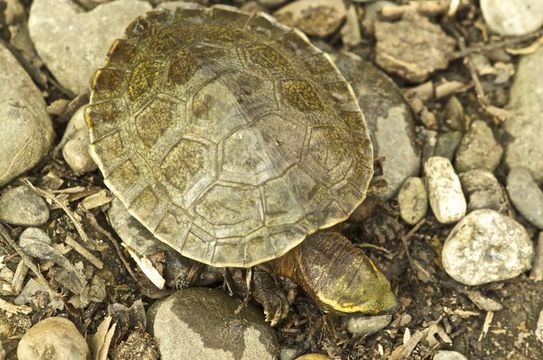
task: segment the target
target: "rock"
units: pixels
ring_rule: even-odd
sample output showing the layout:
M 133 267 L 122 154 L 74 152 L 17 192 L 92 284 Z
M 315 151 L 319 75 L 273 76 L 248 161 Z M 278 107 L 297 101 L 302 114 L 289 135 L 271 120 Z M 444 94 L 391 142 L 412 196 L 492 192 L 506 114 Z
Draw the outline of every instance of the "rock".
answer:
M 437 140 L 434 152 L 434 155 L 444 157 L 452 161 L 463 136 L 462 132 L 458 131 L 452 131 L 450 132 L 443 132 L 438 134 Z
M 38 195 L 26 186 L 19 186 L 5 191 L 0 197 L 0 221 L 2 221 L 13 225 L 30 226 L 37 226 L 45 224 L 49 218 L 49 209 L 46 202 Z
M 508 117 L 504 123 L 505 129 L 513 139 L 507 146 L 505 160 L 508 167 L 522 166 L 529 169 L 538 184 L 543 184 L 543 146 L 540 145 L 543 138 L 543 122 L 540 117 L 543 112 L 543 84 L 538 77 L 543 67 L 543 46 L 533 53 L 522 57 L 519 63 L 515 80 L 511 88 L 508 108 L 513 112 L 513 116 Z
M 447 103 L 445 110 L 445 123 L 448 128 L 454 131 L 464 131 L 465 126 L 464 111 L 463 106 L 456 96 L 451 96 Z
M 294 360 L 300 352 L 299 349 L 293 348 L 282 348 L 280 351 L 279 360 Z
M 50 317 L 39 322 L 30 329 L 21 339 L 18 345 L 17 352 L 17 356 L 19 360 L 47 360 L 51 359 L 60 360 L 76 360 L 80 359 L 85 360 L 90 359 L 90 352 L 88 346 L 83 337 L 72 322 L 64 318 L 56 317 Z
M 523 35 L 536 30 L 543 24 L 543 3 L 539 0 L 481 0 L 480 3 L 482 13 L 485 21 L 490 29 L 495 32 L 502 35 Z
M 528 169 L 521 167 L 513 167 L 510 171 L 507 178 L 507 191 L 511 200 L 515 207 L 531 224 L 540 229 L 543 229 L 543 192 L 537 185 Z
M 270 8 L 274 8 L 283 4 L 286 3 L 287 0 L 257 0 L 258 3 L 265 7 Z
M 425 163 L 424 167 L 427 180 L 429 198 L 429 202 L 433 212 L 438 221 L 445 224 L 455 222 L 459 220 L 465 215 L 467 206 L 465 198 L 462 192 L 460 181 L 448 159 L 441 157 L 434 156 L 429 158 Z
M 392 198 L 397 192 L 407 177 L 419 175 L 420 169 L 420 151 L 416 143 L 414 119 L 410 108 L 396 84 L 381 71 L 371 64 L 362 60 L 356 55 L 345 53 L 334 53 L 333 57 L 339 69 L 352 86 L 362 109 L 367 122 L 374 148 L 374 157 L 384 159 L 382 166 L 383 175 L 389 185 L 382 197 L 385 201 Z
M 433 360 L 469 360 L 465 356 L 458 352 L 454 351 L 442 350 L 438 350 L 435 354 L 433 358 Z
M 428 197 L 425 186 L 421 178 L 417 177 L 410 177 L 405 181 L 400 189 L 398 196 L 398 203 L 400 210 L 400 216 L 408 224 L 414 225 L 425 217 L 428 209 Z
M 103 65 L 105 56 L 113 40 L 122 36 L 127 25 L 139 15 L 151 10 L 151 6 L 147 2 L 131 0 L 121 0 L 109 2 L 98 6 L 85 13 L 75 2 L 68 0 L 36 0 L 32 2 L 28 23 L 29 32 L 38 53 L 54 76 L 61 84 L 75 93 L 82 93 L 88 89 L 91 77 L 96 69 Z
M 155 338 L 159 344 L 159 348 L 162 360 L 178 359 L 180 354 L 189 359 L 276 359 L 279 351 L 275 332 L 264 320 L 261 312 L 250 305 L 241 307 L 241 311 L 236 316 L 235 312 L 242 303 L 239 299 L 229 296 L 217 289 L 201 288 L 189 288 L 178 291 L 166 298 L 155 302 L 147 311 L 148 330 Z
M 449 57 L 455 46 L 455 41 L 443 32 L 441 27 L 431 22 L 425 17 L 413 11 L 404 13 L 401 20 L 395 23 L 376 21 L 375 26 L 376 48 L 376 63 L 388 72 L 394 73 L 412 82 L 419 83 L 425 81 L 433 71 L 448 67 Z
M 164 272 L 164 276 L 168 284 L 173 287 L 178 286 L 177 281 L 182 281 L 186 279 L 193 263 L 191 260 L 182 256 L 173 249 L 154 237 L 155 236 L 133 217 L 130 214 L 126 208 L 118 198 L 114 198 L 108 213 L 109 220 L 112 227 L 126 245 L 130 246 L 140 257 L 149 257 L 154 254 L 161 251 L 165 252 Z M 202 270 L 195 284 L 201 286 L 209 285 L 218 281 L 222 278 L 222 269 L 205 265 Z
M 468 212 L 479 209 L 491 209 L 502 212 L 507 208 L 507 200 L 503 189 L 493 174 L 486 170 L 482 170 L 473 170 L 460 174 L 459 176 L 462 188 L 468 199 L 468 204 L 467 208 Z
M 75 174 L 80 175 L 95 170 L 97 167 L 88 152 L 89 144 L 89 139 L 88 130 L 85 124 L 84 115 L 84 107 L 81 107 L 71 118 L 66 128 L 61 144 L 63 144 L 62 153 L 65 160 Z
M 491 129 L 484 121 L 478 120 L 473 122 L 469 130 L 463 137 L 456 153 L 455 168 L 458 172 L 463 172 L 478 169 L 484 169 L 493 172 L 499 163 L 504 150 L 496 141 Z
M 445 241 L 442 252 L 443 265 L 447 273 L 456 280 L 467 285 L 476 285 L 509 279 L 517 276 L 531 267 L 533 252 L 533 244 L 524 227 L 514 220 L 493 210 L 483 209 L 473 211 L 456 224 Z
M 382 315 L 378 316 L 349 316 L 345 319 L 347 331 L 355 336 L 364 337 L 371 335 L 379 331 L 384 328 L 390 323 L 392 319 L 392 315 Z
M 4 185 L 19 175 L 32 168 L 47 154 L 53 139 L 53 129 L 51 121 L 46 111 L 46 104 L 40 91 L 34 84 L 32 80 L 7 48 L 0 44 L 0 95 L 0 186 Z
M 323 37 L 329 36 L 339 28 L 346 16 L 346 9 L 343 0 L 298 0 L 279 9 L 274 14 L 278 21 L 290 27 L 298 28 L 308 35 Z

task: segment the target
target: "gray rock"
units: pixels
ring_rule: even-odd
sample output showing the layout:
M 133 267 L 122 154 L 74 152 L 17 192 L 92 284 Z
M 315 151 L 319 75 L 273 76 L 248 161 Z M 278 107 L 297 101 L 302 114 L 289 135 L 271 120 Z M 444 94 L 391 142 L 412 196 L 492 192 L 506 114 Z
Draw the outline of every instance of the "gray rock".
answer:
M 392 319 L 392 315 L 382 315 L 378 316 L 350 316 L 344 320 L 346 324 L 347 331 L 355 336 L 364 337 L 368 336 L 375 333 L 379 331 L 385 327 L 390 323 Z
M 280 351 L 279 360 L 293 360 L 297 357 L 300 352 L 299 349 L 291 348 L 282 348 Z
M 521 167 L 513 167 L 507 177 L 507 191 L 511 200 L 515 207 L 531 224 L 540 229 L 543 229 L 543 192 L 537 185 L 528 169 Z
M 449 132 L 443 132 L 438 135 L 436 144 L 434 152 L 435 156 L 439 156 L 444 157 L 452 161 L 463 136 L 462 132 L 458 131 L 453 131 Z
M 484 121 L 478 120 L 473 122 L 469 130 L 464 136 L 456 153 L 455 168 L 458 172 L 463 172 L 476 169 L 484 169 L 493 172 L 499 163 L 501 159 L 503 152 L 501 145 L 497 143 L 491 129 Z
M 164 299 L 155 302 L 147 312 L 148 330 L 155 338 L 159 344 L 159 348 L 162 360 L 178 359 L 181 353 L 188 359 L 263 359 L 273 359 L 277 358 L 279 351 L 275 332 L 264 320 L 261 312 L 250 305 L 243 307 L 237 316 L 235 312 L 242 303 L 239 299 L 229 296 L 217 289 L 199 288 L 188 288 L 177 292 Z
M 49 218 L 49 209 L 45 201 L 38 195 L 26 186 L 19 186 L 5 191 L 0 197 L 0 221 L 2 221 L 13 225 L 32 226 L 37 226 L 45 224 Z
M 433 360 L 469 360 L 464 355 L 458 352 L 454 351 L 442 350 L 440 350 L 435 353 Z
M 87 90 L 94 71 L 102 65 L 106 54 L 113 40 L 122 36 L 127 25 L 139 15 L 151 10 L 151 6 L 147 2 L 131 0 L 122 0 L 114 1 L 100 5 L 85 13 L 75 2 L 68 0 L 34 0 L 31 7 L 28 24 L 30 35 L 38 53 L 54 76 L 61 84 L 75 93 L 81 93 Z
M 382 165 L 383 175 L 388 184 L 388 189 L 382 196 L 385 201 L 392 198 L 397 192 L 407 177 L 419 175 L 420 169 L 420 151 L 416 143 L 413 117 L 410 107 L 404 100 L 403 95 L 394 82 L 381 71 L 371 64 L 352 54 L 338 53 L 333 55 L 339 69 L 352 86 L 357 97 L 367 122 L 374 148 L 374 157 L 384 159 Z
M 459 175 L 462 188 L 468 199 L 468 212 L 479 209 L 491 209 L 502 212 L 507 208 L 507 201 L 504 190 L 495 177 L 491 172 L 484 170 L 470 170 Z
M 90 352 L 87 344 L 84 338 L 79 332 L 73 323 L 66 319 L 58 317 L 50 317 L 39 322 L 29 329 L 19 342 L 17 350 L 17 356 L 19 360 L 47 360 L 51 359 L 60 360 L 85 360 L 90 359 Z
M 0 165 L 0 186 L 4 185 L 19 175 L 35 166 L 47 153 L 53 140 L 53 130 L 51 121 L 46 111 L 46 104 L 40 91 L 34 84 L 31 78 L 20 65 L 7 48 L 0 44 Z
M 462 192 L 460 181 L 449 160 L 445 158 L 435 156 L 429 158 L 425 163 L 424 167 L 428 186 L 429 202 L 433 212 L 438 221 L 445 224 L 455 222 L 459 220 L 465 215 L 467 206 L 465 198 Z
M 62 153 L 65 160 L 75 174 L 80 175 L 95 170 L 97 167 L 95 163 L 90 156 L 88 151 L 89 147 L 89 139 L 88 130 L 85 124 L 84 115 L 84 107 L 82 107 L 73 115 L 68 124 L 61 142 L 63 144 Z
M 543 24 L 543 2 L 539 0 L 481 0 L 480 3 L 482 13 L 486 23 L 491 30 L 502 35 L 523 35 L 536 30 Z
M 510 101 L 508 107 L 515 115 L 508 117 L 504 123 L 505 129 L 513 139 L 507 146 L 505 160 L 508 167 L 523 166 L 530 170 L 534 178 L 539 184 L 543 184 L 543 148 L 541 141 L 543 137 L 543 122 L 540 117 L 543 112 L 543 84 L 538 76 L 543 68 L 543 46 L 532 54 L 523 56 L 519 63 L 515 79 L 510 92 Z
M 153 234 L 134 218 L 130 214 L 126 208 L 118 198 L 114 198 L 111 207 L 108 212 L 108 217 L 112 227 L 126 245 L 130 246 L 138 255 L 147 257 L 160 251 L 164 251 L 166 258 L 164 272 L 164 276 L 168 285 L 174 287 L 180 284 L 175 283 L 186 279 L 193 263 L 192 260 L 182 256 L 173 249 L 154 237 Z M 222 278 L 222 269 L 205 265 L 196 281 L 195 285 L 203 286 L 212 284 L 218 281 Z
M 443 246 L 442 257 L 443 266 L 448 274 L 457 281 L 467 285 L 476 285 L 509 279 L 517 276 L 531 267 L 533 252 L 533 244 L 524 227 L 514 220 L 493 210 L 485 209 L 473 211 L 465 217 L 452 229 Z
M 445 110 L 445 123 L 450 130 L 460 131 L 464 131 L 465 126 L 464 111 L 463 107 L 459 100 L 455 96 L 451 96 L 447 103 Z
M 417 223 L 425 217 L 428 209 L 428 197 L 424 183 L 420 177 L 412 177 L 405 180 L 400 190 L 398 196 L 398 202 L 400 210 L 400 215 L 403 220 L 409 224 L 413 225 Z

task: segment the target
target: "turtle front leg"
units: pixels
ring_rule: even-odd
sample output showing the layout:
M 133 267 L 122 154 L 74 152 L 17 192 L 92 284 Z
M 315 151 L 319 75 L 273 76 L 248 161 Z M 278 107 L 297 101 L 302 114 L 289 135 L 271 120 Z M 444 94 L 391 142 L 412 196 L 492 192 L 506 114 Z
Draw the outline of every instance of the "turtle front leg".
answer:
M 301 244 L 280 258 L 265 263 L 274 273 L 291 279 L 301 286 L 311 298 L 320 304 L 324 311 L 342 314 L 355 313 L 373 315 L 392 312 L 396 310 L 398 305 L 389 282 L 360 248 L 356 247 L 347 239 L 339 233 L 322 231 L 314 234 L 305 239 Z

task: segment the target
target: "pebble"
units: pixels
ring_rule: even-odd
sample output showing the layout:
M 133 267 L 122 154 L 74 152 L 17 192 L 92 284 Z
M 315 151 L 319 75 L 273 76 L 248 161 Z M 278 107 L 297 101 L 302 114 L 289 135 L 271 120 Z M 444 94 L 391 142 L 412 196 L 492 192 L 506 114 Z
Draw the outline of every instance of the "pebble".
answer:
M 154 303 L 147 312 L 147 329 L 154 336 L 158 343 L 162 360 L 178 359 L 181 353 L 188 359 L 234 359 L 238 360 L 248 359 L 276 359 L 279 354 L 279 349 L 275 332 L 265 321 L 261 312 L 251 305 L 241 306 L 241 311 L 236 316 L 235 312 L 243 302 L 235 297 L 230 297 L 218 289 L 200 288 L 186 288 Z
M 97 167 L 95 163 L 90 156 L 88 151 L 89 145 L 89 139 L 88 130 L 85 124 L 84 115 L 84 107 L 81 107 L 71 118 L 66 128 L 61 144 L 64 144 L 62 148 L 62 153 L 65 160 L 72 170 L 77 175 L 81 175 L 91 171 L 94 171 Z
M 296 359 L 296 358 L 300 352 L 300 350 L 295 348 L 282 348 L 280 351 L 279 360 L 292 360 Z
M 388 326 L 392 319 L 392 315 L 381 315 L 379 316 L 350 316 L 344 319 L 346 323 L 346 327 L 348 332 L 356 336 L 361 337 L 365 337 L 373 334 Z
M 504 123 L 506 132 L 513 138 L 507 145 L 505 160 L 508 167 L 522 166 L 528 168 L 538 184 L 543 184 L 543 146 L 540 145 L 543 138 L 543 122 L 540 117 L 543 112 L 543 83 L 537 75 L 541 73 L 543 66 L 543 46 L 533 53 L 522 57 L 519 63 L 515 79 L 510 92 L 510 100 L 508 107 L 514 114 L 506 119 Z
M 468 212 L 479 209 L 491 209 L 502 212 L 506 209 L 507 203 L 504 190 L 494 175 L 494 174 L 486 170 L 482 170 L 478 169 L 465 172 L 459 175 L 462 188 L 468 200 L 468 204 L 467 208 Z
M 176 281 L 186 279 L 193 263 L 190 259 L 182 256 L 164 243 L 159 240 L 131 215 L 126 208 L 118 198 L 114 198 L 108 213 L 108 218 L 112 227 L 122 240 L 126 244 L 132 248 L 139 256 L 150 256 L 160 251 L 164 251 L 166 255 L 166 260 L 164 264 L 164 276 L 169 286 L 177 286 Z M 212 284 L 222 279 L 222 269 L 205 265 L 196 281 L 196 285 L 203 286 Z
M 457 281 L 467 285 L 477 285 L 509 279 L 517 276 L 526 270 L 530 269 L 533 255 L 533 243 L 523 226 L 513 219 L 490 209 L 474 210 L 465 217 L 452 229 L 443 246 L 442 255 L 443 266 L 448 274 Z
M 34 166 L 47 154 L 53 139 L 53 130 L 52 123 L 46 111 L 46 104 L 40 91 L 34 84 L 30 77 L 6 47 L 0 43 L 0 168 L 0 186 L 4 185 Z
M 49 209 L 46 202 L 38 195 L 26 186 L 19 186 L 6 190 L 0 197 L 0 221 L 2 221 L 13 225 L 30 226 L 37 226 L 45 224 L 49 218 Z
M 405 181 L 400 189 L 398 196 L 398 203 L 400 210 L 400 215 L 403 220 L 410 225 L 414 225 L 424 218 L 428 210 L 428 197 L 424 183 L 420 177 L 410 177 Z
M 463 106 L 456 96 L 451 96 L 446 105 L 445 110 L 445 123 L 449 129 L 456 131 L 464 131 L 465 126 L 464 111 Z
M 300 29 L 308 35 L 322 37 L 327 37 L 336 31 L 343 22 L 346 16 L 346 9 L 343 0 L 297 0 L 277 10 L 274 14 L 278 21 L 288 26 Z
M 511 35 L 524 35 L 536 30 L 543 24 L 543 2 L 540 0 L 481 0 L 480 5 L 483 16 L 486 23 L 491 30 L 499 34 L 508 36 Z
M 137 17 L 152 9 L 150 4 L 144 1 L 126 0 L 117 0 L 100 5 L 89 11 L 85 12 L 71 0 L 36 0 L 32 2 L 28 23 L 29 32 L 38 53 L 54 76 L 62 85 L 75 93 L 82 93 L 88 89 L 91 77 L 96 69 L 103 65 L 105 56 L 113 40 L 122 36 L 127 25 Z
M 417 144 L 415 133 L 415 125 L 411 109 L 405 100 L 402 93 L 394 82 L 376 67 L 353 54 L 345 53 L 334 53 L 333 56 L 337 66 L 353 88 L 365 117 L 367 123 L 374 148 L 374 157 L 383 158 L 382 167 L 383 176 L 388 184 L 388 188 L 381 196 L 383 200 L 388 200 L 395 196 L 403 183 L 409 176 L 417 176 L 420 172 L 420 150 Z
M 456 153 L 455 168 L 458 172 L 463 172 L 476 169 L 484 169 L 493 172 L 500 162 L 503 152 L 503 148 L 495 139 L 491 129 L 483 120 L 478 120 L 473 122 L 469 130 L 463 137 Z
M 446 224 L 455 222 L 459 220 L 465 215 L 467 206 L 465 198 L 462 192 L 460 181 L 452 166 L 451 162 L 447 159 L 442 157 L 435 156 L 430 158 L 425 162 L 424 169 L 426 175 L 430 205 L 435 216 L 440 223 Z
M 462 132 L 458 131 L 451 131 L 449 132 L 442 132 L 438 134 L 437 140 L 434 152 L 434 155 L 444 157 L 452 161 L 456 152 L 461 141 L 463 136 Z
M 510 170 L 507 179 L 507 191 L 511 200 L 515 207 L 526 220 L 539 229 L 543 229 L 543 192 L 537 185 L 528 169 L 521 167 L 515 167 Z
M 459 352 L 446 350 L 438 350 L 433 357 L 433 360 L 468 360 L 468 358 Z
M 73 323 L 65 318 L 55 317 L 50 317 L 39 322 L 32 327 L 21 339 L 18 345 L 17 352 L 17 356 L 19 360 L 47 360 L 51 359 L 66 360 L 85 360 L 90 359 L 90 353 L 89 348 L 84 338 L 79 332 Z

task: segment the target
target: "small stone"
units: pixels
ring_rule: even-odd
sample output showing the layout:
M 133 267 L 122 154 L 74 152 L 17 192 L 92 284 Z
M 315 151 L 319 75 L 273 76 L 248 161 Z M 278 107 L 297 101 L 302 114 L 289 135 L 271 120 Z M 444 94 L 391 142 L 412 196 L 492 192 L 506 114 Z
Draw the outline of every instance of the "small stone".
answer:
M 410 177 L 405 181 L 400 189 L 398 196 L 398 202 L 400 210 L 400 216 L 408 224 L 414 225 L 425 217 L 428 209 L 428 197 L 425 186 L 421 178 L 417 177 Z
M 486 23 L 491 30 L 502 35 L 524 35 L 536 30 L 543 25 L 543 3 L 539 0 L 481 0 L 480 3 L 482 13 Z
M 0 221 L 2 221 L 13 225 L 30 226 L 37 226 L 45 224 L 49 218 L 49 209 L 46 202 L 38 195 L 26 186 L 19 186 L 5 191 L 0 197 Z
M 365 337 L 373 334 L 379 331 L 384 328 L 390 323 L 392 319 L 392 315 L 382 315 L 380 316 L 349 316 L 346 320 L 346 327 L 348 332 L 356 336 Z
M 455 168 L 458 172 L 463 172 L 476 169 L 484 169 L 493 172 L 499 163 L 503 153 L 503 149 L 499 143 L 497 143 L 489 126 L 482 120 L 474 121 L 469 130 L 464 136 L 456 153 Z
M 114 39 L 122 37 L 127 25 L 137 17 L 152 9 L 148 2 L 131 0 L 119 0 L 106 3 L 86 12 L 71 0 L 34 0 L 31 6 L 28 23 L 29 32 L 38 53 L 54 76 L 61 84 L 75 93 L 81 93 L 88 90 L 90 80 L 96 69 L 103 65 L 105 56 Z
M 452 131 L 438 134 L 436 145 L 434 152 L 435 152 L 435 156 L 439 156 L 444 157 L 452 161 L 463 136 L 462 132 L 458 131 Z
M 280 351 L 279 360 L 294 360 L 300 352 L 299 349 L 293 348 L 282 348 Z
M 89 147 L 89 141 L 88 130 L 85 124 L 84 115 L 84 107 L 82 107 L 74 114 L 68 124 L 61 142 L 63 144 L 62 153 L 65 160 L 72 170 L 77 175 L 81 175 L 94 170 L 97 168 L 95 163 L 90 156 L 88 151 Z
M 379 21 L 375 23 L 376 51 L 376 63 L 385 70 L 396 74 L 410 81 L 417 83 L 425 81 L 433 71 L 448 67 L 449 57 L 455 46 L 455 41 L 443 32 L 441 27 L 431 22 L 425 17 L 414 11 L 405 12 L 400 21 L 392 23 Z
M 433 360 L 469 360 L 465 356 L 458 352 L 454 351 L 442 350 L 440 350 L 435 353 Z
M 509 279 L 517 276 L 526 270 L 530 269 L 533 255 L 533 244 L 524 227 L 514 220 L 493 210 L 484 209 L 473 211 L 456 224 L 445 241 L 442 252 L 443 265 L 447 273 L 456 280 L 467 285 L 476 285 Z
M 460 181 L 449 160 L 445 158 L 435 156 L 429 158 L 425 163 L 424 167 L 427 180 L 430 205 L 435 216 L 440 223 L 446 224 L 455 222 L 459 220 L 465 215 L 467 206 L 465 198 L 462 192 Z
M 451 96 L 447 103 L 445 110 L 445 123 L 449 129 L 456 131 L 464 131 L 465 127 L 464 110 L 462 105 L 456 96 Z
M 179 359 L 179 354 L 183 354 L 186 359 L 230 359 L 234 360 L 269 359 L 276 359 L 279 352 L 276 336 L 274 331 L 264 320 L 262 313 L 251 305 L 241 306 L 243 302 L 237 298 L 231 297 L 219 290 L 206 288 L 187 288 L 179 291 L 154 303 L 147 312 L 148 330 L 155 338 L 159 344 L 159 349 L 162 360 Z M 242 309 L 239 313 L 235 315 L 236 309 Z
M 537 185 L 528 169 L 521 167 L 515 167 L 511 169 L 507 178 L 507 191 L 511 200 L 515 207 L 531 224 L 540 229 L 543 229 L 543 192 Z
M 504 190 L 494 175 L 490 171 L 480 170 L 473 170 L 460 174 L 459 176 L 462 188 L 468 199 L 468 212 L 479 209 L 491 209 L 502 212 L 507 208 L 507 201 Z
M 46 111 L 46 105 L 40 90 L 35 85 L 30 77 L 6 47 L 0 43 L 0 168 L 0 187 L 36 165 L 47 153 L 53 140 L 53 130 L 52 123 Z
M 17 356 L 19 360 L 47 360 L 51 359 L 60 360 L 86 360 L 90 358 L 90 352 L 87 344 L 84 338 L 79 332 L 73 323 L 65 318 L 55 317 L 50 317 L 39 322 L 30 329 L 21 339 L 18 345 L 17 352 Z
M 343 0 L 298 0 L 283 7 L 274 13 L 278 21 L 288 26 L 298 28 L 308 35 L 322 37 L 326 37 L 332 34 L 339 28 L 346 16 L 346 9 Z

